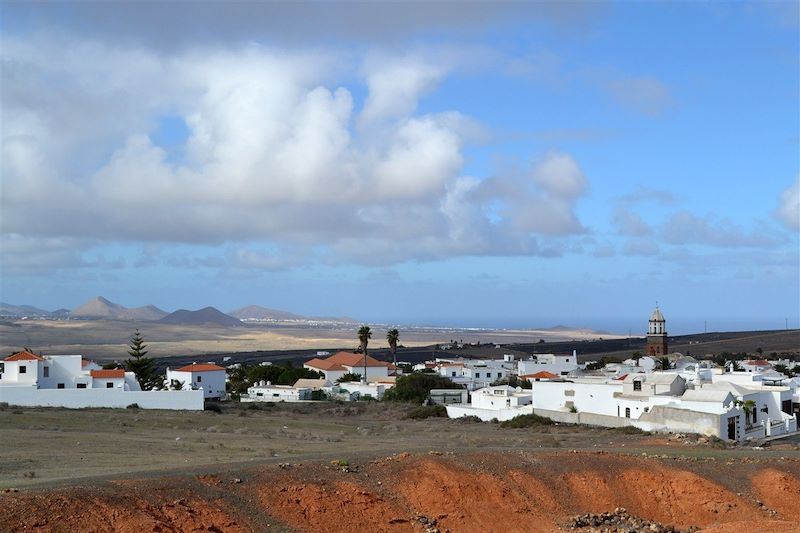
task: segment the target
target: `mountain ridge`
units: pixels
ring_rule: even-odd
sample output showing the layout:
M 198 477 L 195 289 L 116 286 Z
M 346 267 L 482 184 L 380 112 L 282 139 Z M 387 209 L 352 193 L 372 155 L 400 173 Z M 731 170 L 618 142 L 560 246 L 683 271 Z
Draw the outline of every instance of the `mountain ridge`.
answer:
M 133 308 L 128 308 L 109 300 L 102 296 L 97 296 L 75 309 L 69 313 L 69 318 L 95 319 L 118 320 L 132 320 L 155 321 L 167 316 L 168 313 L 153 305 L 149 305 Z
M 163 317 L 158 320 L 159 323 L 175 325 L 216 325 L 226 327 L 232 327 L 243 326 L 243 323 L 237 318 L 226 314 L 211 306 L 206 307 L 195 311 L 180 309 Z

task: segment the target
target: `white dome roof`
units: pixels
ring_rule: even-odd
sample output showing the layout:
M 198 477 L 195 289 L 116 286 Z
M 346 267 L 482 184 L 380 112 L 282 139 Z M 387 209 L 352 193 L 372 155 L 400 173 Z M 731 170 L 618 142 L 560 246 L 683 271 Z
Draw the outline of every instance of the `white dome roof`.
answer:
M 655 321 L 664 322 L 665 320 L 664 316 L 663 315 L 660 311 L 658 307 L 656 307 L 656 308 L 651 315 L 650 320 L 651 321 Z

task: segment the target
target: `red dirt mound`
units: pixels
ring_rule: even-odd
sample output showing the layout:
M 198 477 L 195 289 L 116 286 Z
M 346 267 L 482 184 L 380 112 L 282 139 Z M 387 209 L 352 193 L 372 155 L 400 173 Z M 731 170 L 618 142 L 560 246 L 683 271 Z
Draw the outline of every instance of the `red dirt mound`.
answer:
M 777 511 L 783 519 L 792 519 L 800 521 L 798 514 L 800 510 L 800 479 L 787 472 L 783 472 L 773 469 L 767 469 L 755 474 L 752 478 L 753 487 L 759 499 L 770 509 Z
M 276 489 L 270 487 L 259 491 L 260 498 L 270 514 L 279 518 L 301 531 L 317 532 L 322 531 L 354 531 L 401 532 L 422 531 L 420 524 L 411 521 L 408 513 L 384 500 L 381 496 L 372 493 L 350 482 L 303 484 L 286 486 Z
M 182 532 L 223 531 L 233 533 L 245 533 L 250 529 L 240 526 L 222 507 L 219 502 L 196 499 L 190 500 L 180 499 L 165 503 L 153 504 L 138 498 L 99 497 L 87 498 L 79 493 L 74 496 L 21 495 L 16 498 L 4 497 L 0 502 L 6 513 L 17 516 L 17 521 L 9 525 L 9 532 L 34 530 L 38 532 L 87 531 L 98 532 L 139 533 L 144 531 L 155 532 Z

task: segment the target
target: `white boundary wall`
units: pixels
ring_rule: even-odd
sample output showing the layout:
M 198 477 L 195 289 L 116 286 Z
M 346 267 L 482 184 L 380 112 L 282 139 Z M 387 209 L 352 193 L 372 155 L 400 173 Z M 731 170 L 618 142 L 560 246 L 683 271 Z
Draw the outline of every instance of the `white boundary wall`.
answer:
M 13 405 L 32 407 L 40 406 L 45 407 L 88 408 L 124 408 L 134 403 L 144 409 L 193 410 L 204 410 L 203 390 L 176 391 L 126 391 L 118 388 L 106 389 L 38 389 L 31 387 L 24 387 L 2 386 L 0 390 L 0 401 Z
M 513 408 L 493 409 L 474 408 L 467 404 L 449 404 L 446 407 L 449 418 L 459 418 L 469 416 L 476 416 L 482 420 L 488 422 L 495 418 L 499 421 L 504 421 L 509 420 L 517 416 L 531 414 L 534 408 L 530 405 Z

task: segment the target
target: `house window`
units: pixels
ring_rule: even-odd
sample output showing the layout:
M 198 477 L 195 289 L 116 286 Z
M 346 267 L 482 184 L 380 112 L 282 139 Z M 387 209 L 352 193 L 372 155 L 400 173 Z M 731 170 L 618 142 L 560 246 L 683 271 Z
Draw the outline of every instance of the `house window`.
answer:
M 199 383 L 202 381 L 202 376 L 197 376 L 196 382 Z
M 642 385 L 641 381 L 637 380 L 633 382 L 633 390 L 636 391 L 641 391 L 642 389 Z
M 626 418 L 630 418 L 630 416 L 631 412 L 629 407 L 626 407 L 625 410 L 625 416 Z
M 497 375 L 498 378 L 501 378 L 502 377 L 502 373 L 498 372 Z
M 477 373 L 475 373 L 475 378 L 479 378 L 480 377 L 480 373 L 475 372 Z
M 46 366 L 44 367 L 43 368 L 43 377 L 48 378 L 49 376 L 49 368 L 50 367 Z
M 19 369 L 19 373 L 21 374 L 25 374 L 27 371 L 27 367 L 23 365 L 20 365 Z
M 65 384 L 63 383 L 58 383 L 57 386 L 58 389 L 63 389 L 65 388 Z
M 87 388 L 87 385 L 84 383 L 78 383 L 77 386 L 78 389 L 83 389 Z
M 456 376 L 456 372 L 454 370 L 452 373 L 451 371 L 451 376 L 454 377 Z
M 107 382 L 106 384 L 106 388 L 113 388 L 114 385 L 113 382 Z
M 0 373 L 1 375 L 4 371 L 4 363 L 0 363 Z
M 569 359 L 566 359 L 565 362 L 568 363 L 569 363 Z

